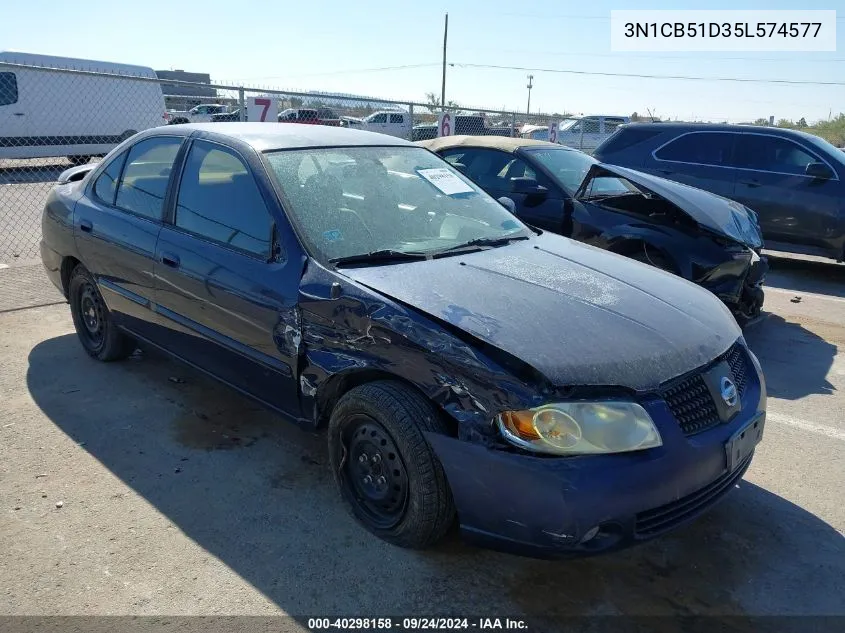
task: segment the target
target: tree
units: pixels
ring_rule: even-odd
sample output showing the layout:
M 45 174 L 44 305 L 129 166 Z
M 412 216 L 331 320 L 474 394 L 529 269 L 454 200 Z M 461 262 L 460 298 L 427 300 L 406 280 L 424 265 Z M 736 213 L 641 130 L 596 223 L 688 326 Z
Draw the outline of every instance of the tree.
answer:
M 801 117 L 796 124 L 798 128 L 803 128 L 808 127 L 807 123 L 804 117 Z
M 765 118 L 757 118 L 753 123 L 753 125 L 762 126 L 767 126 L 769 123 L 769 119 Z
M 630 117 L 630 118 L 632 122 L 636 122 L 640 121 L 640 117 L 638 113 L 637 112 L 633 112 Z
M 794 127 L 794 123 L 790 120 L 783 118 L 777 121 L 777 127 L 787 128 L 791 128 Z
M 290 104 L 292 108 L 300 108 L 302 105 L 303 101 L 301 98 L 297 97 L 291 97 L 290 100 Z
M 427 92 L 425 96 L 426 100 L 426 104 L 429 110 L 436 110 L 441 109 L 440 100 L 437 94 L 433 92 Z M 451 108 L 457 108 L 461 106 L 455 101 L 451 100 L 447 100 L 446 107 Z

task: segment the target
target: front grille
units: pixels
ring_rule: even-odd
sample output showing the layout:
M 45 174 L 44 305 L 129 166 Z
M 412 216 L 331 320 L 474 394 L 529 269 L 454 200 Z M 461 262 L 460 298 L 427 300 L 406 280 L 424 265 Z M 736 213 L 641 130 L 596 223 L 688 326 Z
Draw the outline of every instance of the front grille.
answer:
M 686 436 L 692 435 L 719 425 L 721 422 L 716 405 L 705 383 L 702 370 L 678 384 L 665 390 L 661 395 Z M 741 400 L 747 384 L 747 368 L 746 353 L 740 344 L 734 344 L 724 355 L 715 360 L 713 365 L 724 360 L 729 366 Z
M 638 537 L 648 537 L 655 536 L 671 529 L 682 523 L 695 517 L 717 501 L 732 488 L 742 476 L 750 463 L 753 455 L 749 455 L 734 471 L 725 474 L 703 488 L 682 498 L 651 510 L 638 513 L 635 518 L 635 532 Z
M 686 436 L 708 429 L 721 423 L 716 406 L 701 374 L 697 374 L 664 392 L 663 396 L 672 413 Z

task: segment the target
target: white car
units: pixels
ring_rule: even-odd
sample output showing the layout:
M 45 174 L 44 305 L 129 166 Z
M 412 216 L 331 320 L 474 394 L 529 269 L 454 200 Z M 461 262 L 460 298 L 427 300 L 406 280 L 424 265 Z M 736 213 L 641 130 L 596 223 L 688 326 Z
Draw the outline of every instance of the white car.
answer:
M 168 110 L 165 117 L 168 124 L 200 123 L 212 121 L 212 117 L 217 114 L 224 114 L 229 112 L 229 107 L 217 104 L 200 104 L 188 111 Z
M 590 115 L 562 121 L 558 129 L 557 143 L 581 150 L 589 153 L 596 149 L 602 142 L 615 132 L 620 125 L 630 122 L 630 117 L 613 115 Z
M 377 132 L 401 138 L 410 139 L 412 124 L 410 114 L 405 111 L 377 111 L 364 118 L 361 128 L 365 129 L 369 131 Z
M 0 51 L 0 159 L 21 159 L 66 156 L 73 164 L 87 162 L 91 156 L 103 155 L 137 132 L 164 124 L 165 104 L 160 85 L 154 81 L 139 81 L 133 77 L 157 78 L 152 68 L 131 65 L 17 52 Z M 76 74 L 62 70 L 92 71 L 115 76 Z M 57 70 L 37 70 L 28 66 Z

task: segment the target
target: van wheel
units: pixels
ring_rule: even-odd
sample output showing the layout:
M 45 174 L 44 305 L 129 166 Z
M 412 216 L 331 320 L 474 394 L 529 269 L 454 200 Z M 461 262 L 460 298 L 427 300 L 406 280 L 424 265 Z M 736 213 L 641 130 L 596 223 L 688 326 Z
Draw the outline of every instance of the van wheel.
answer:
M 442 466 L 424 436 L 424 432 L 449 433 L 433 406 L 421 396 L 399 383 L 387 381 L 379 381 L 355 387 L 342 397 L 332 412 L 328 432 L 328 441 L 331 465 L 337 487 L 353 516 L 370 532 L 389 543 L 406 548 L 421 549 L 433 544 L 444 536 L 453 522 L 456 513 L 453 498 Z
M 91 274 L 81 265 L 77 265 L 72 272 L 68 288 L 68 296 L 73 320 L 78 337 L 85 351 L 95 359 L 108 362 L 125 358 L 132 354 L 136 347 L 135 341 L 119 330 L 114 324 L 110 313 L 101 295 Z
M 68 156 L 68 161 L 74 166 L 79 166 L 85 164 L 89 162 L 92 156 L 84 155 L 78 155 L 76 156 Z

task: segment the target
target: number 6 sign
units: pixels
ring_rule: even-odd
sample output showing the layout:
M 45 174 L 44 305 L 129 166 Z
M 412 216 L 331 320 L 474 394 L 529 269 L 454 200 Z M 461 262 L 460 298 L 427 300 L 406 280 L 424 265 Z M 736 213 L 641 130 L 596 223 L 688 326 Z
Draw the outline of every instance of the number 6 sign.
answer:
M 276 122 L 276 113 L 271 111 L 271 107 L 273 104 L 273 99 L 269 97 L 248 97 L 246 106 L 247 114 L 247 120 L 251 122 L 259 121 L 260 122 Z
M 438 137 L 453 135 L 453 130 L 452 117 L 451 113 L 445 112 L 439 114 L 438 121 Z

